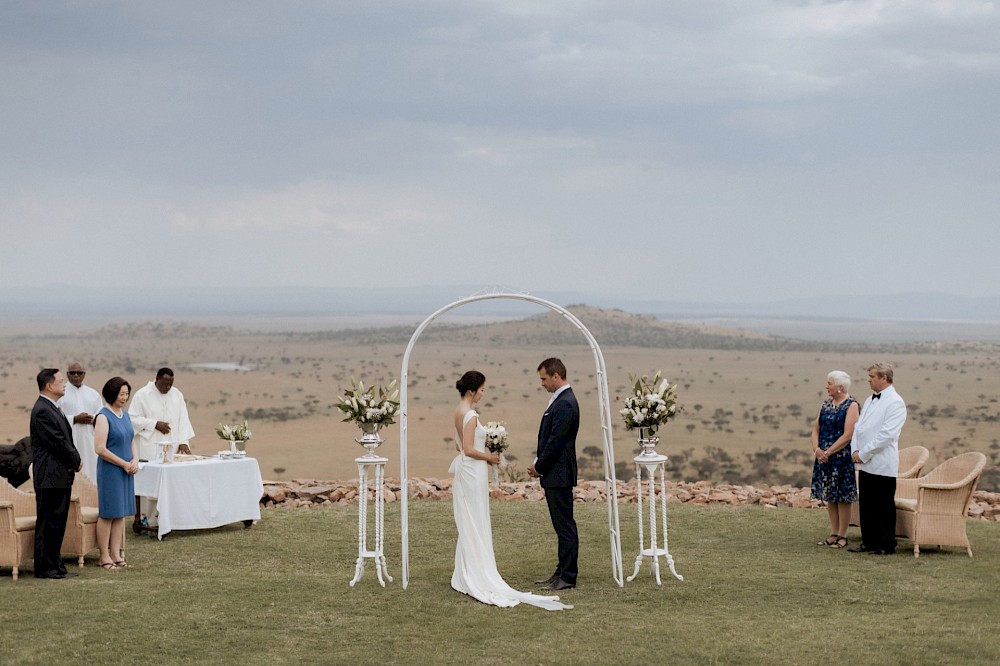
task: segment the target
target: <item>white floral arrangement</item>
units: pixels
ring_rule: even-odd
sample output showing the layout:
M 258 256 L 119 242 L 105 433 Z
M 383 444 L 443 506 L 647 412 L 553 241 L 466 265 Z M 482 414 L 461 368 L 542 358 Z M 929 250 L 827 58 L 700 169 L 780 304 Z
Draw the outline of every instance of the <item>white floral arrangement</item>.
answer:
M 662 373 L 658 370 L 651 381 L 647 374 L 637 378 L 630 374 L 629 379 L 634 382 L 631 395 L 624 399 L 624 406 L 620 413 L 628 430 L 639 428 L 643 437 L 655 437 L 657 428 L 676 416 L 679 410 L 677 402 L 677 385 L 669 383 L 668 379 L 662 377 Z
M 498 466 L 492 466 L 494 484 L 499 484 L 499 469 L 506 469 L 508 464 L 506 459 L 503 454 L 508 449 L 507 432 L 504 422 L 494 421 L 490 421 L 485 424 L 485 445 L 488 451 L 500 456 L 500 461 Z
M 485 444 L 488 451 L 495 454 L 503 454 L 508 448 L 507 436 L 508 434 L 504 422 L 492 421 L 486 423 L 484 427 L 486 432 L 485 437 Z
M 344 391 L 342 396 L 338 396 L 337 408 L 346 415 L 344 422 L 352 421 L 359 425 L 364 424 L 374 424 L 379 427 L 395 423 L 395 417 L 399 409 L 398 392 L 395 379 L 386 386 L 378 386 L 376 396 L 376 385 L 365 387 L 363 381 L 357 383 L 352 376 L 351 381 L 352 389 Z
M 252 433 L 248 426 L 248 422 L 244 420 L 244 423 L 232 425 L 219 423 L 216 428 L 216 432 L 221 439 L 229 441 L 246 441 L 251 439 Z

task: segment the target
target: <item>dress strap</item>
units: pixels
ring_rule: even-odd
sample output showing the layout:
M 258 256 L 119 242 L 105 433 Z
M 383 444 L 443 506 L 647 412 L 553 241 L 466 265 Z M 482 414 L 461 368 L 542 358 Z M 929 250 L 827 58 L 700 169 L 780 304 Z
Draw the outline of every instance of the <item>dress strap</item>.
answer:
M 457 440 L 456 440 L 460 447 L 463 445 L 463 435 L 464 429 L 470 419 L 471 416 L 475 416 L 478 417 L 478 415 L 475 411 L 470 409 L 463 418 L 462 427 L 457 433 Z

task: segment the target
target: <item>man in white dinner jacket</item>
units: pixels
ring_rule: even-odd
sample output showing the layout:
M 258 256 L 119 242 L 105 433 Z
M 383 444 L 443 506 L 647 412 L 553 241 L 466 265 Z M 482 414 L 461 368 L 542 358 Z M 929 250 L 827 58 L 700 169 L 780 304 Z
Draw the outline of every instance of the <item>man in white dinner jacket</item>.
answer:
M 849 551 L 885 555 L 894 554 L 896 545 L 895 532 L 895 506 L 894 499 L 898 469 L 898 440 L 907 415 L 906 405 L 893 386 L 893 366 L 887 363 L 877 363 L 868 368 L 869 384 L 873 392 L 864 404 L 851 441 L 852 458 L 859 472 L 859 509 L 862 543 Z

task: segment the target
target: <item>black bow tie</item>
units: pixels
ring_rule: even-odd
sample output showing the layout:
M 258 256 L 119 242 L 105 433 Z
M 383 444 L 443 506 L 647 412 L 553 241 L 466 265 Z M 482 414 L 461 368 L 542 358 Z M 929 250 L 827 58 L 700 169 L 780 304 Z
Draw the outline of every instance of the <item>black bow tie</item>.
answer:
M 876 393 L 872 395 L 872 398 L 878 400 L 876 399 L 880 399 L 881 395 L 881 391 L 880 393 Z

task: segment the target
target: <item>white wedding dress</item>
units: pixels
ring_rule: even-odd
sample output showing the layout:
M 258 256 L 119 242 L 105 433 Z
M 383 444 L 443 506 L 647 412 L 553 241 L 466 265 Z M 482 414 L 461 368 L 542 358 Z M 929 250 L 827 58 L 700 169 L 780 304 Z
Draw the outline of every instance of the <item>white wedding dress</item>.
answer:
M 454 569 L 451 584 L 455 590 L 467 594 L 484 603 L 504 607 L 510 607 L 525 603 L 548 610 L 572 609 L 572 606 L 561 603 L 558 596 L 545 596 L 514 590 L 503 580 L 497 569 L 494 553 L 489 506 L 488 465 L 486 461 L 467 457 L 460 453 L 453 462 L 449 471 L 454 474 L 452 490 L 454 515 L 458 533 Z M 475 450 L 485 451 L 485 428 L 478 422 L 475 432 Z M 478 417 L 476 412 L 470 410 L 464 417 L 463 430 L 471 418 Z M 462 434 L 458 433 L 460 446 Z

